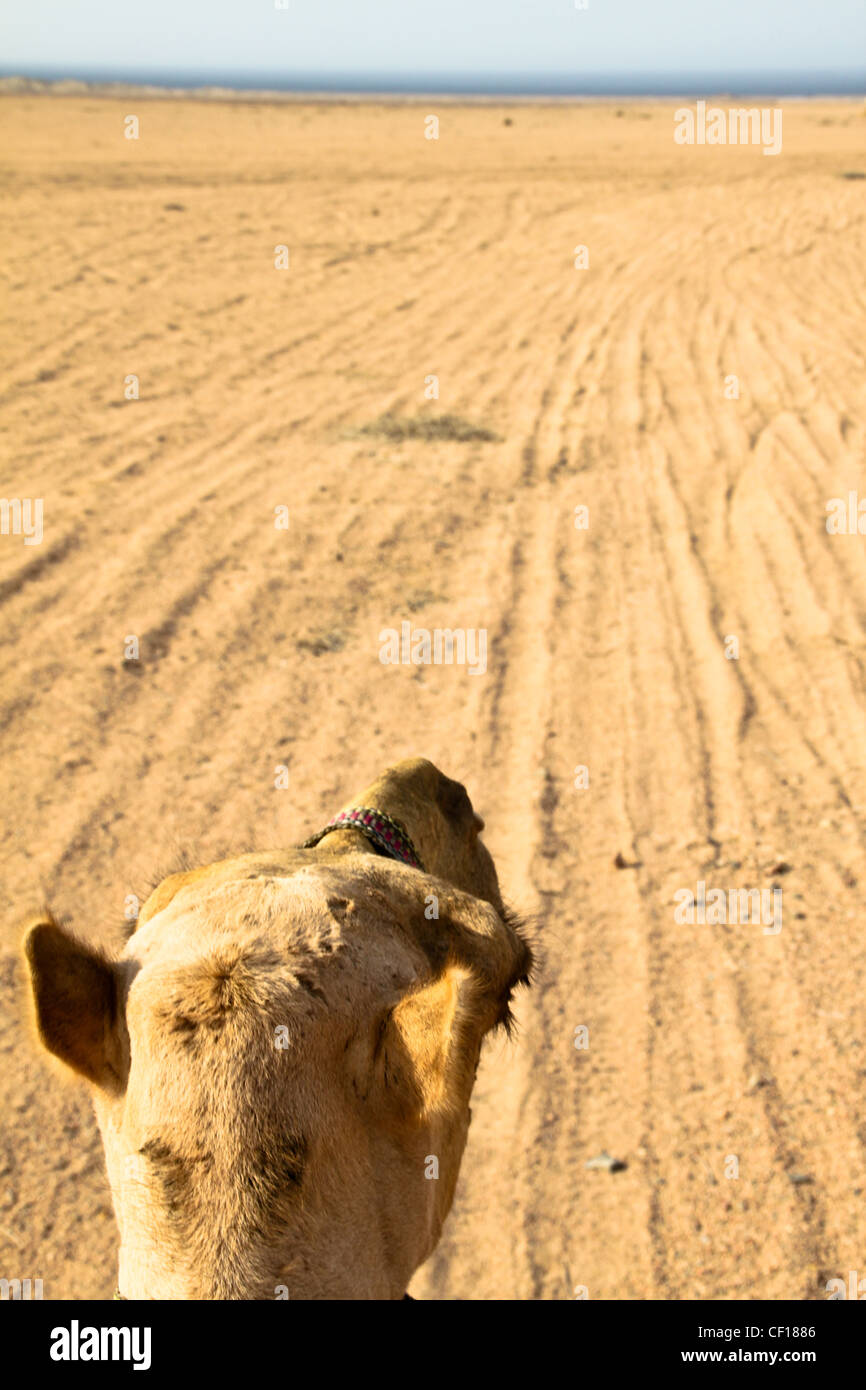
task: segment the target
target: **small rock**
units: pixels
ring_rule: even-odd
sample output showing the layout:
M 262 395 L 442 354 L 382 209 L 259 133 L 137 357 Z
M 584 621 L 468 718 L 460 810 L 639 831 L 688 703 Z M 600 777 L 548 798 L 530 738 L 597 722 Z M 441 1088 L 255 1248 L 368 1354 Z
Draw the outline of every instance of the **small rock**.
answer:
M 773 1078 L 765 1074 L 753 1073 L 748 1080 L 746 1089 L 750 1091 L 756 1089 L 773 1084 Z
M 621 851 L 617 853 L 613 862 L 615 867 L 620 870 L 641 867 L 641 861 L 627 861 Z
M 790 1172 L 788 1176 L 793 1185 L 805 1185 L 810 1184 L 814 1181 L 811 1175 L 799 1172 Z
M 793 866 L 783 860 L 779 860 L 770 871 L 771 875 L 783 875 L 793 871 Z
M 625 1170 L 627 1166 L 625 1162 L 613 1157 L 604 1150 L 602 1153 L 586 1161 L 584 1166 L 588 1169 L 596 1169 L 614 1172 Z

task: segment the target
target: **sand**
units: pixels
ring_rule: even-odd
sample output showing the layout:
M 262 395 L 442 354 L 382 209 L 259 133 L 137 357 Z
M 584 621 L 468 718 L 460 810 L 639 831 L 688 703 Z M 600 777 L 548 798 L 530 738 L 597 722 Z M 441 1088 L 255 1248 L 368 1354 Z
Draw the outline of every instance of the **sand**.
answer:
M 91 939 L 116 946 L 128 895 L 141 894 L 178 848 L 204 862 L 227 850 L 297 843 L 390 761 L 422 753 L 465 782 L 482 815 L 506 896 L 535 919 L 544 957 L 535 988 L 520 998 L 518 1039 L 493 1042 L 480 1070 L 457 1200 L 438 1251 L 411 1284 L 418 1298 L 615 1299 L 822 1299 L 826 1280 L 866 1269 L 864 848 L 866 537 L 826 532 L 826 502 L 864 486 L 864 203 L 863 102 L 784 102 L 784 151 L 674 144 L 673 102 L 531 105 L 247 103 L 14 95 L 1 100 L 3 209 L 2 496 L 44 500 L 42 544 L 1 534 L 2 712 L 0 1275 L 43 1278 L 45 1298 L 110 1297 L 117 1237 L 88 1095 L 36 1055 L 23 1020 L 20 921 L 46 901 Z M 488 667 L 382 665 L 379 633 L 401 625 L 486 630 Z M 783 925 L 677 923 L 675 893 L 707 887 L 783 889 Z M 437 417 L 460 417 L 493 440 L 432 438 Z M 400 440 L 359 432 L 386 414 L 422 423 Z M 605 1150 L 626 1165 L 613 1172 L 585 1165 Z M 424 139 L 427 115 L 440 115 L 439 140 Z M 127 115 L 139 115 L 139 140 L 123 138 Z

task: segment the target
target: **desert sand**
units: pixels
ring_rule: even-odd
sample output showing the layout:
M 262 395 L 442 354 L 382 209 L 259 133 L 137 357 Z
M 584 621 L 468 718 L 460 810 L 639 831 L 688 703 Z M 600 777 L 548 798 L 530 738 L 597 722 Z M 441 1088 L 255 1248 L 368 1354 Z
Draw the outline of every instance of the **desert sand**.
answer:
M 37 1055 L 28 1032 L 19 944 L 22 918 L 47 902 L 90 939 L 117 947 L 126 910 L 182 849 L 202 863 L 226 852 L 298 843 L 390 761 L 422 753 L 469 787 L 509 901 L 534 918 L 542 956 L 536 986 L 518 999 L 518 1037 L 490 1045 L 479 1074 L 457 1200 L 440 1247 L 411 1288 L 430 1299 L 668 1299 L 826 1299 L 826 1280 L 866 1272 L 866 947 L 862 901 L 866 828 L 866 536 L 827 533 L 826 506 L 864 484 L 864 188 L 863 102 L 784 102 L 784 150 L 675 145 L 673 103 L 245 103 L 23 95 L 3 97 L 2 497 L 44 501 L 42 543 L 1 534 L 2 710 L 0 1275 L 43 1278 L 45 1298 L 110 1297 L 117 1235 L 88 1095 Z M 380 632 L 411 625 L 487 631 L 487 669 L 381 664 Z M 723 889 L 782 888 L 783 925 L 677 923 L 675 893 L 703 882 Z M 364 434 L 385 416 L 412 424 Z M 139 139 L 123 137 L 127 115 L 139 116 Z M 439 140 L 424 138 L 429 114 L 440 116 Z M 585 1167 L 605 1151 L 624 1167 Z

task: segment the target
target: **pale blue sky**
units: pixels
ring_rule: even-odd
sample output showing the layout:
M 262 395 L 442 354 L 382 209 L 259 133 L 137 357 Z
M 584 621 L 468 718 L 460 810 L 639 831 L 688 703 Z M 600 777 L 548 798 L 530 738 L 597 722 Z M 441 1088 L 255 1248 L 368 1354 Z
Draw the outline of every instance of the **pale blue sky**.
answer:
M 863 0 L 590 0 L 587 11 L 576 10 L 574 0 L 360 0 L 290 0 L 284 11 L 268 0 L 5 0 L 0 26 L 0 70 L 6 73 L 139 76 L 257 79 L 356 78 L 363 82 L 437 75 L 458 80 L 495 75 L 541 83 L 554 76 L 579 84 L 608 74 L 672 75 L 862 72 L 866 58 L 866 5 Z

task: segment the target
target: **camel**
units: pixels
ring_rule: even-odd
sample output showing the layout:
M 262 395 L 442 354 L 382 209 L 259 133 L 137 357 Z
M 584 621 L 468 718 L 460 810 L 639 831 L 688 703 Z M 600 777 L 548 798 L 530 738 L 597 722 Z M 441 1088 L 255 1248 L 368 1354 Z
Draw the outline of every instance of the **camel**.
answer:
M 469 1104 L 483 1039 L 509 1022 L 512 990 L 529 981 L 533 957 L 522 925 L 502 902 L 493 860 L 479 837 L 484 826 L 463 786 L 417 757 L 391 766 L 302 848 L 243 855 L 165 878 L 148 897 L 125 948 L 116 960 L 84 943 L 47 913 L 31 922 L 24 945 L 41 1044 L 90 1084 L 120 1233 L 117 1296 L 129 1299 L 403 1299 L 412 1275 L 434 1250 L 453 1199 L 471 1116 Z

